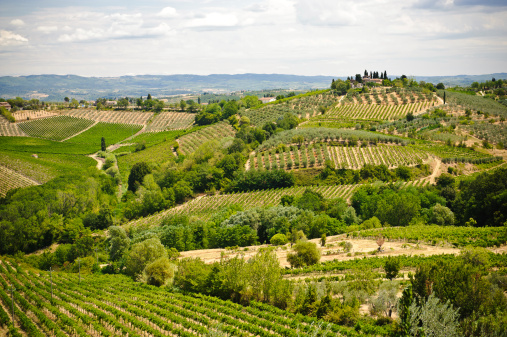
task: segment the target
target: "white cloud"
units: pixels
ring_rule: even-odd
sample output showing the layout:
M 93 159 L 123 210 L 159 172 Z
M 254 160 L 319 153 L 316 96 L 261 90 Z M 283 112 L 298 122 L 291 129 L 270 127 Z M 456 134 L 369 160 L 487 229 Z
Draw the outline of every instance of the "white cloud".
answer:
M 86 29 L 77 28 L 74 33 L 70 34 L 65 34 L 61 35 L 58 39 L 59 42 L 75 42 L 91 40 L 98 40 L 104 38 L 104 31 L 100 29 L 84 30 Z
M 239 21 L 237 17 L 234 13 L 228 13 L 224 14 L 224 13 L 213 12 L 205 15 L 201 18 L 197 18 L 190 21 L 187 26 L 189 27 L 196 28 L 219 27 L 233 27 L 238 25 Z
M 0 30 L 0 46 L 14 46 L 23 44 L 29 41 L 28 40 L 28 39 L 18 34 L 12 33 L 14 32 L 4 30 Z
M 361 13 L 356 6 L 355 2 L 343 1 L 338 2 L 325 0 L 300 0 L 295 4 L 298 20 L 305 25 L 328 26 L 347 26 L 356 24 L 360 20 Z
M 14 19 L 10 21 L 11 25 L 16 26 L 24 26 L 25 24 L 25 22 L 23 20 L 19 19 Z
M 47 34 L 54 32 L 58 30 L 58 27 L 56 25 L 52 25 L 50 26 L 38 26 L 36 30 L 41 32 Z
M 165 18 L 173 18 L 177 16 L 177 12 L 175 8 L 171 7 L 164 7 L 157 15 L 157 16 Z

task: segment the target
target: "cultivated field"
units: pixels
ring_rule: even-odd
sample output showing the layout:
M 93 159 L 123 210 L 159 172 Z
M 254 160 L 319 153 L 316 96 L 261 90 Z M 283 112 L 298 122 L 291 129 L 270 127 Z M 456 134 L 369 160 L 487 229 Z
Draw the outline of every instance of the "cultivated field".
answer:
M 39 110 L 35 111 L 31 110 L 28 110 L 24 111 L 19 111 L 12 113 L 12 115 L 16 120 L 16 122 L 26 121 L 36 119 L 49 117 L 56 116 L 57 114 L 53 112 L 44 110 Z
M 277 169 L 283 169 L 287 170 L 311 167 L 323 167 L 326 161 L 330 160 L 335 163 L 335 168 L 339 168 L 360 169 L 366 164 L 378 165 L 383 164 L 390 168 L 394 168 L 400 166 L 412 166 L 420 163 L 427 158 L 427 154 L 414 148 L 394 145 L 384 145 L 380 144 L 376 146 L 357 147 L 329 146 L 325 144 L 318 144 L 307 147 L 305 146 L 299 147 L 294 145 L 290 147 L 286 147 L 285 151 L 277 153 L 275 149 L 259 153 L 255 156 L 250 156 L 250 162 L 247 166 L 250 168 Z
M 194 122 L 195 118 L 195 114 L 191 113 L 179 112 L 164 111 L 156 115 L 148 126 L 145 132 L 156 132 L 168 130 L 177 130 L 186 129 L 190 127 Z
M 17 188 L 22 188 L 30 186 L 35 184 L 35 182 L 16 172 L 5 167 L 0 164 L 0 197 L 5 195 L 9 190 Z
M 301 334 L 310 336 L 316 329 L 317 318 L 304 317 L 263 304 L 254 302 L 249 306 L 244 306 L 212 297 L 196 294 L 191 296 L 169 292 L 164 289 L 151 286 L 141 286 L 128 278 L 117 275 L 82 275 L 43 271 L 36 273 L 28 272 L 13 264 L 1 260 L 0 267 L 0 326 L 6 326 L 12 318 L 11 311 L 12 303 L 8 292 L 10 284 L 15 287 L 14 296 L 15 336 L 126 336 L 213 336 L 218 330 L 231 336 L 297 336 Z M 328 332 L 320 336 L 335 336 L 339 334 L 347 336 L 358 336 L 354 329 L 332 324 L 327 325 Z
M 183 136 L 179 140 L 179 149 L 183 154 L 187 155 L 193 152 L 200 146 L 204 143 L 211 140 L 218 140 L 225 137 L 234 137 L 235 131 L 232 127 L 228 122 L 224 121 L 224 122 L 217 123 Z
M 394 105 L 388 104 L 384 105 L 374 104 L 343 104 L 330 110 L 322 117 L 329 118 L 338 118 L 361 119 L 389 120 L 393 120 L 405 117 L 409 113 L 417 114 L 424 111 L 432 106 L 432 102 L 422 102 L 420 103 L 398 105 Z
M 75 117 L 88 119 L 94 121 L 111 123 L 128 124 L 146 125 L 151 118 L 152 118 L 154 114 L 150 112 L 141 112 L 119 111 L 98 111 L 94 109 L 79 109 L 75 110 L 70 110 L 63 112 L 64 114 Z
M 86 119 L 61 115 L 59 116 L 52 117 L 19 123 L 18 124 L 23 131 L 30 136 L 58 141 L 65 139 L 87 128 L 93 124 L 93 121 Z

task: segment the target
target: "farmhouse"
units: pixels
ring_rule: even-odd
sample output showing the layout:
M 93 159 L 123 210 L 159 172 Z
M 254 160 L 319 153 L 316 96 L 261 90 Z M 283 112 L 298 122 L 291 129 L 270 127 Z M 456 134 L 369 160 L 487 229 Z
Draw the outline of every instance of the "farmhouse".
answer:
M 273 102 L 277 100 L 273 97 L 262 97 L 258 99 L 264 104 L 265 103 Z
M 372 78 L 369 76 L 363 76 L 362 81 L 363 79 L 363 83 L 367 83 L 372 82 L 370 83 L 382 84 L 382 81 L 384 80 L 377 78 Z
M 11 108 L 11 105 L 7 102 L 0 102 L 0 107 L 3 107 L 7 109 L 8 110 L 12 109 Z
M 106 101 L 105 105 L 108 106 L 113 106 L 117 105 L 117 102 L 115 101 Z

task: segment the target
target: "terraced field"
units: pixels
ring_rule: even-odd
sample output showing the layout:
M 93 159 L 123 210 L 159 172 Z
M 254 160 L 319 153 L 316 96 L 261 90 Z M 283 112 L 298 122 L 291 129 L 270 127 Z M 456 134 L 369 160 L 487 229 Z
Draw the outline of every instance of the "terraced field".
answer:
M 366 164 L 378 165 L 382 164 L 386 165 L 390 168 L 394 168 L 400 166 L 411 166 L 419 164 L 428 157 L 425 152 L 409 147 L 393 145 L 384 145 L 380 144 L 376 146 L 358 147 L 329 146 L 325 144 L 315 144 L 317 145 L 306 147 L 305 146 L 299 147 L 295 146 L 287 147 L 284 152 L 268 151 L 258 153 L 256 156 L 250 156 L 249 168 L 278 169 L 283 169 L 287 170 L 314 167 L 323 167 L 326 161 L 331 159 L 335 164 L 335 168 L 339 168 L 360 169 Z
M 50 117 L 56 116 L 57 114 L 53 112 L 44 110 L 32 111 L 34 110 L 27 110 L 25 111 L 20 111 L 12 113 L 12 115 L 16 120 L 16 122 L 26 121 L 36 119 Z
M 30 136 L 58 141 L 65 139 L 87 128 L 93 124 L 93 121 L 86 119 L 62 115 L 53 117 L 18 123 L 19 127 L 27 134 Z
M 112 123 L 127 124 L 146 125 L 151 118 L 153 117 L 153 113 L 149 112 L 142 112 L 120 111 L 98 111 L 94 109 L 79 109 L 75 110 L 70 110 L 63 112 L 64 114 L 75 117 L 87 119 L 100 122 Z
M 0 136 L 17 137 L 25 137 L 28 135 L 22 131 L 19 127 L 18 124 L 13 123 L 9 123 L 5 118 L 1 117 L 0 118 Z M 7 123 L 3 123 L 3 121 L 7 121 Z
M 0 197 L 4 196 L 9 190 L 17 188 L 22 188 L 30 186 L 35 184 L 33 181 L 18 173 L 5 167 L 0 165 Z
M 145 132 L 156 132 L 168 130 L 177 130 L 186 129 L 190 127 L 194 122 L 195 118 L 195 114 L 182 112 L 177 112 L 165 111 L 156 115 L 148 126 Z
M 342 104 L 339 106 L 332 109 L 323 116 L 327 118 L 338 118 L 361 119 L 389 120 L 393 120 L 405 117 L 409 113 L 417 114 L 424 111 L 432 106 L 433 103 L 427 101 L 419 103 L 399 105 L 365 104 Z
M 152 336 L 209 336 L 226 334 L 230 336 L 293 336 L 317 334 L 318 319 L 297 315 L 260 303 L 252 302 L 250 306 L 245 306 L 202 295 L 186 295 L 170 292 L 163 288 L 141 285 L 124 276 L 116 275 L 82 275 L 42 271 L 36 273 L 24 271 L 12 262 L 0 261 L 0 326 L 6 326 L 12 318 L 10 308 L 14 306 L 14 336 L 133 336 L 139 337 Z M 319 336 L 360 336 L 353 328 L 348 328 L 333 324 L 326 324 L 325 332 L 321 330 Z M 11 285 L 15 288 L 13 292 L 14 302 L 11 301 L 9 291 Z
M 232 137 L 235 135 L 235 131 L 229 123 L 225 121 L 223 121 L 183 136 L 179 140 L 179 144 L 180 150 L 185 156 L 193 152 L 201 145 L 206 142 L 214 139 L 218 140 L 225 137 Z

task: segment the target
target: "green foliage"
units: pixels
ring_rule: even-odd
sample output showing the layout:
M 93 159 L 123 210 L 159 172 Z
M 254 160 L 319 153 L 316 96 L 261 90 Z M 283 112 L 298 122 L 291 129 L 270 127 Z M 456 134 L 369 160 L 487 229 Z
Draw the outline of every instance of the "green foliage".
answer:
M 110 242 L 110 246 L 109 251 L 111 261 L 116 261 L 122 258 L 128 250 L 130 246 L 130 239 L 123 228 L 118 226 L 111 226 L 108 230 Z
M 164 286 L 174 277 L 174 266 L 167 257 L 161 257 L 146 265 L 146 266 L 143 272 L 143 277 L 146 281 L 147 284 L 152 285 L 159 287 Z
M 229 190 L 232 191 L 249 191 L 262 189 L 281 188 L 290 187 L 294 185 L 294 179 L 293 175 L 283 170 L 263 171 L 250 170 L 245 172 L 239 172 L 231 183 Z
M 288 241 L 287 237 L 283 234 L 282 233 L 278 233 L 271 237 L 270 242 L 271 244 L 276 246 L 285 245 Z
M 128 253 L 125 264 L 125 273 L 133 278 L 137 278 L 150 263 L 160 258 L 167 258 L 167 252 L 166 250 L 158 238 L 151 238 L 133 245 Z
M 294 253 L 287 254 L 287 260 L 291 265 L 292 268 L 298 268 L 306 266 L 310 266 L 319 262 L 320 258 L 320 252 L 317 247 L 315 243 L 307 241 L 300 241 L 293 247 Z
M 385 262 L 384 266 L 384 270 L 386 274 L 386 278 L 390 280 L 393 280 L 398 274 L 401 268 L 401 265 L 399 259 L 395 257 L 388 257 L 388 258 Z
M 135 163 L 131 170 L 128 179 L 128 190 L 134 192 L 137 190 L 143 181 L 144 177 L 151 172 L 151 171 L 148 165 L 144 162 Z

